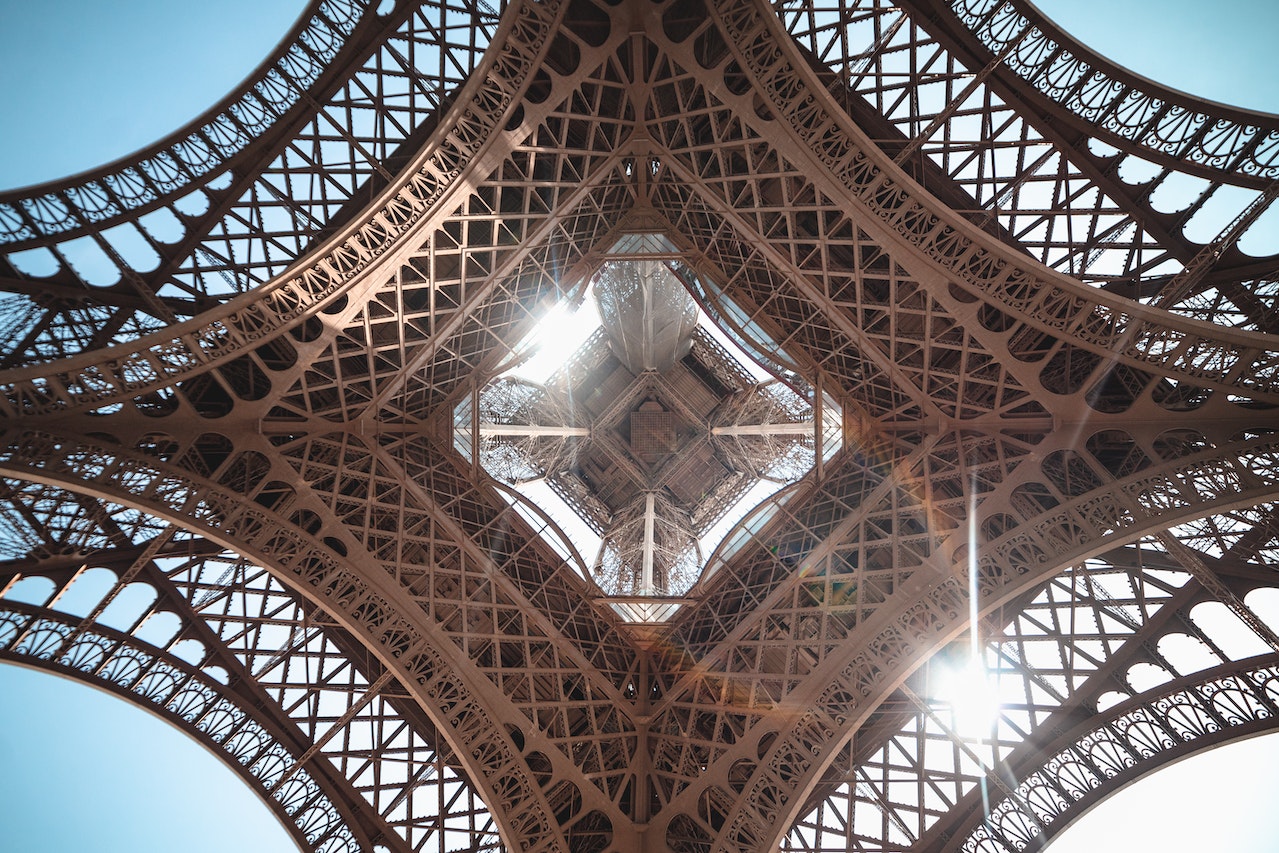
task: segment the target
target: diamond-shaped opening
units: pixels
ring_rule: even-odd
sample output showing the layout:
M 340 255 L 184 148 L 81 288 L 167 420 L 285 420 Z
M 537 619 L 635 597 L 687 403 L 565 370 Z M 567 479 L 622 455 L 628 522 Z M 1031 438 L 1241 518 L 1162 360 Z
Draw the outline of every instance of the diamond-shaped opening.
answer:
M 839 448 L 842 418 L 837 405 L 779 362 L 780 349 L 756 326 L 738 324 L 752 339 L 725 334 L 697 303 L 682 282 L 694 280 L 665 235 L 644 233 L 619 238 L 578 302 L 553 307 L 516 350 L 529 356 L 475 393 L 455 410 L 455 447 L 537 507 L 562 533 L 562 539 L 538 517 L 534 524 L 572 563 L 575 550 L 584 571 L 627 621 L 646 622 L 668 619 L 702 572 L 711 553 L 753 507 L 812 469 L 818 452 L 827 459 Z

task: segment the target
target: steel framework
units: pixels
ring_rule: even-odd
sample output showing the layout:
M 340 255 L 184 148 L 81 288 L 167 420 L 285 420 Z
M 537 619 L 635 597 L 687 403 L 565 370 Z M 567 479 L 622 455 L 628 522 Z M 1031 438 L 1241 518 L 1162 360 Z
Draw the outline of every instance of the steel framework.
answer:
M 1279 188 L 1279 118 L 1211 104 L 1160 87 L 1096 57 L 1019 0 L 545 0 L 400 2 L 381 12 L 362 0 L 318 0 L 245 88 L 156 146 L 84 177 L 0 196 L 2 276 L 0 656 L 96 683 L 154 710 L 211 747 L 268 799 L 303 848 L 316 850 L 839 851 L 1038 849 L 1087 805 L 1162 763 L 1279 721 L 1279 514 L 1279 245 L 1263 245 Z M 618 256 L 659 257 L 713 320 L 812 405 L 816 428 L 840 435 L 808 472 L 738 523 L 687 593 L 626 620 L 557 524 L 499 483 L 455 444 L 457 406 L 502 373 L 550 303 L 578 298 L 593 274 Z M 947 678 L 998 700 L 974 729 Z M 555 441 L 555 465 L 573 462 L 564 430 L 525 443 Z M 766 435 L 724 441 L 752 460 Z M 654 497 L 635 523 L 655 527 L 665 504 Z

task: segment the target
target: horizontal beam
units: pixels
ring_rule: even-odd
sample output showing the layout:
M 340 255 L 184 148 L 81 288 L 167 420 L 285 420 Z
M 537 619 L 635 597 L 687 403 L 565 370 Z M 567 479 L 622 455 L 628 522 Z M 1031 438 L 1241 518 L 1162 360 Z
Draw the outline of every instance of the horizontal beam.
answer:
M 815 424 L 812 420 L 794 423 L 778 423 L 746 424 L 712 427 L 711 435 L 722 436 L 756 436 L 779 435 L 812 435 L 815 430 Z
M 550 425 L 533 425 L 481 423 L 478 427 L 480 436 L 504 437 L 589 437 L 590 429 L 586 427 L 577 427 Z

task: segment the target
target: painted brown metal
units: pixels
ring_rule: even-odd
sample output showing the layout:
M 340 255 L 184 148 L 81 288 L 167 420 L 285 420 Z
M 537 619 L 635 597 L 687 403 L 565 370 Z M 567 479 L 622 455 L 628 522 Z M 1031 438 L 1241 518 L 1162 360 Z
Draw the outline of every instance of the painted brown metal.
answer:
M 1026 849 L 1057 832 L 1070 809 L 1039 806 L 1054 769 L 1119 717 L 1088 723 L 1113 693 L 1124 712 L 1171 715 L 1234 678 L 1248 678 L 1248 709 L 1274 705 L 1273 665 L 1237 666 L 1190 609 L 1215 601 L 1273 653 L 1274 632 L 1248 602 L 1275 558 L 1279 382 L 1274 258 L 1245 258 L 1232 228 L 1205 250 L 1183 233 L 1219 186 L 1254 192 L 1253 222 L 1272 196 L 1276 119 L 1177 100 L 1105 65 L 1051 88 L 1057 58 L 1088 56 L 1017 3 L 519 0 L 501 8 L 401 4 L 384 20 L 350 7 L 362 48 L 336 46 L 316 88 L 209 169 L 232 176 L 196 216 L 163 192 L 95 219 L 79 208 L 33 232 L 28 213 L 79 198 L 103 175 L 0 201 L 0 224 L 11 230 L 0 412 L 6 596 L 40 587 L 44 598 L 0 612 L 4 656 L 72 671 L 84 655 L 165 661 L 172 678 L 223 694 L 282 756 L 264 782 L 275 800 L 306 772 L 327 830 L 304 838 L 317 850 L 507 848 L 535 851 Z M 618 245 L 667 265 L 712 319 L 801 394 L 828 395 L 842 414 L 842 449 L 745 519 L 662 623 L 627 623 L 542 515 L 516 502 L 456 445 L 457 409 L 500 373 L 548 303 L 576 295 Z M 1022 692 L 989 738 L 960 732 L 932 677 L 971 648 L 972 619 L 990 666 Z M 99 624 L 115 592 L 77 622 L 58 603 L 93 568 L 117 590 L 144 581 L 158 602 L 123 630 Z M 22 270 L 26 251 L 59 253 L 70 233 L 95 240 L 120 268 L 121 284 L 90 284 L 61 262 L 46 280 Z M 106 231 L 171 207 L 184 227 L 151 272 L 132 268 Z M 1184 170 L 1209 186 L 1178 215 L 1160 214 L 1117 165 L 1147 148 L 1161 183 Z M 1215 668 L 1199 680 L 1160 645 L 1175 634 L 1212 648 Z M 1129 673 L 1153 665 L 1174 685 L 1145 695 Z M 980 824 L 976 791 L 986 781 L 1002 824 Z M 184 625 L 176 640 L 147 638 L 161 612 Z M 727 430 L 759 421 L 758 406 L 727 407 Z M 1089 802 L 1133 773 L 1095 772 Z M 121 665 L 83 674 L 129 690 Z M 207 653 L 179 664 L 176 644 L 198 638 Z M 115 170 L 153 170 L 162 146 Z M 328 136 L 346 154 L 303 156 Z M 260 784 L 252 759 L 227 751 Z

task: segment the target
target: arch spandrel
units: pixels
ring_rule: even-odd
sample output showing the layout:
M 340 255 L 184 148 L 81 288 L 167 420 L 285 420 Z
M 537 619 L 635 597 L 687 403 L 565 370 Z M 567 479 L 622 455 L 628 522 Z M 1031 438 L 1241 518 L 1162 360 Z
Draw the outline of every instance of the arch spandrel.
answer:
M 1143 772 L 1139 765 L 1172 747 L 1193 750 L 1204 732 L 1201 722 L 1227 729 L 1242 722 L 1254 726 L 1269 704 L 1263 692 L 1224 689 L 1220 709 L 1180 715 L 1184 703 L 1160 703 L 1158 696 L 1183 686 L 1252 667 L 1245 659 L 1274 648 L 1234 618 L 1204 620 L 1204 607 L 1219 606 L 1217 596 L 1169 552 L 1131 546 L 1110 550 L 1066 570 L 1008 607 L 987 612 L 982 621 L 980 645 L 1001 706 L 988 717 L 966 706 L 955 682 L 958 671 L 975 678 L 962 662 L 969 656 L 969 640 L 951 645 L 909 678 L 829 767 L 803 809 L 804 815 L 782 845 L 785 850 L 827 850 L 833 839 L 853 837 L 873 849 L 866 808 L 900 828 L 899 844 L 920 849 L 956 849 L 983 820 L 985 801 L 1000 802 L 1000 843 L 1034 847 L 1034 834 L 1059 832 L 1081 791 L 1098 798 Z M 1234 559 L 1216 558 L 1221 579 L 1239 593 L 1264 580 L 1265 568 L 1249 571 L 1240 560 L 1251 550 L 1244 535 L 1228 551 Z M 935 796 L 927 801 L 912 797 L 896 770 L 905 755 L 924 769 Z M 1134 707 L 1152 708 L 1129 721 L 1131 735 L 1116 735 L 1106 720 Z M 1236 514 L 1229 513 L 1209 519 L 1225 525 Z M 1115 651 L 1108 656 L 1095 653 L 1100 643 Z M 1055 755 L 1076 755 L 1068 762 L 1052 760 Z M 1220 649 L 1233 644 L 1235 659 Z M 1178 534 L 1194 541 L 1183 526 Z M 1069 768 L 1085 768 L 1083 778 Z
M 476 847 L 500 847 L 495 827 L 431 722 L 407 701 L 408 694 L 362 645 L 304 598 L 296 597 L 266 570 L 213 544 L 123 506 L 100 503 L 85 496 L 27 484 L 20 487 L 36 518 L 43 514 L 90 510 L 101 532 L 98 538 L 62 545 L 61 552 L 4 561 L 2 565 L 4 658 L 86 682 L 160 715 L 226 761 L 290 825 L 302 848 L 335 851 L 373 850 L 373 841 L 392 850 L 452 850 L 463 838 Z M 130 547 L 125 525 L 141 520 L 151 537 L 143 547 Z M 405 772 L 369 777 L 368 766 L 383 760 L 395 761 Z M 452 797 L 455 806 L 443 814 L 439 805 Z
M 1237 614 L 1227 616 L 1222 599 L 1239 600 L 1270 580 L 1253 531 L 1210 545 L 1197 532 L 1207 527 L 1224 528 L 1235 518 L 1251 515 L 1273 518 L 1273 503 L 1242 512 L 1223 513 L 1174 528 L 1182 548 L 1172 547 L 1167 533 L 1155 533 L 1139 546 L 1111 549 L 1060 576 L 1009 609 L 1022 611 L 1002 626 L 990 623 L 990 647 L 1008 643 L 1007 670 L 1022 669 L 1012 680 L 1037 678 L 1052 681 L 1022 734 L 1001 733 L 1001 762 L 1009 782 L 998 792 L 1000 816 L 1020 811 L 1051 837 L 1090 805 L 1151 769 L 1221 739 L 1240 737 L 1266 729 L 1273 700 L 1269 663 L 1277 645 L 1269 619 L 1257 629 Z M 969 788 L 957 805 L 919 836 L 924 848 L 950 838 L 948 850 L 970 845 L 979 834 L 978 791 Z M 1087 638 L 1042 631 L 1043 618 L 1052 613 L 1068 613 L 1096 625 L 1095 632 L 1126 652 L 1100 661 L 1087 655 Z M 1036 645 L 1071 650 L 1086 662 L 1079 672 L 1070 672 L 1070 665 L 1028 667 L 1023 663 Z M 1055 785 L 1057 794 L 1045 796 L 1054 766 L 1088 766 L 1084 788 L 1076 777 Z M 1216 567 L 1216 575 L 1207 577 L 1184 554 L 1190 550 Z M 1004 817 L 985 826 L 1011 826 L 1024 819 Z M 1023 843 L 1000 831 L 1000 843 L 1020 847 Z
M 367 551 L 359 568 L 360 552 L 351 548 L 352 557 L 324 544 L 261 505 L 244 506 L 235 487 L 201 479 L 122 448 L 111 448 L 72 437 L 29 432 L 10 435 L 5 465 L 7 475 L 82 490 L 96 497 L 125 503 L 188 528 L 274 570 L 296 590 L 313 599 L 357 637 L 369 652 L 375 654 L 435 723 L 487 802 L 515 805 L 513 813 L 497 805 L 495 815 L 506 839 L 524 839 L 527 849 L 557 848 L 559 828 L 520 752 L 524 743 L 499 723 L 503 711 L 485 707 L 493 699 L 468 687 L 484 680 L 482 676 L 460 674 L 472 664 L 447 640 L 432 636 L 403 589 L 395 586 L 380 567 L 371 569 Z M 213 473 L 238 472 L 235 461 Z M 536 739 L 535 728 L 524 737 Z
M 1275 698 L 1276 680 L 1275 655 L 1267 655 L 1182 679 L 1174 688 L 1124 704 L 1100 721 L 1096 720 L 1046 749 L 1051 756 L 1041 767 L 1023 772 L 1024 780 L 995 809 L 989 822 L 955 838 L 944 850 L 1038 850 L 1092 806 L 1134 781 L 1169 764 L 1206 749 L 1276 730 Z M 1056 784 L 1052 779 L 1065 764 L 1083 771 L 1071 785 Z M 1049 789 L 1059 801 L 1058 810 L 1033 809 L 1025 805 L 1031 801 L 1042 804 Z M 1040 830 L 1027 838 L 1026 826 L 1035 826 Z
M 233 110 L 207 114 L 187 137 L 183 133 L 116 165 L 123 171 L 85 176 L 30 190 L 37 195 L 10 194 L 5 225 L 21 225 L 19 210 L 39 211 L 53 232 L 7 257 L 5 287 L 16 292 L 1 309 L 14 337 L 4 367 L 48 361 L 154 331 L 197 314 L 273 278 L 331 234 L 346 227 L 369 197 L 396 178 L 427 136 L 441 109 L 453 100 L 498 32 L 500 5 L 430 2 L 386 6 L 359 2 L 314 4 L 299 40 L 281 45 L 278 62 L 267 61 L 244 85 Z M 149 256 L 159 265 L 153 267 L 139 259 Z M 289 185 L 288 199 L 278 189 Z
M 1010 605 L 1072 563 L 1218 511 L 1251 506 L 1275 496 L 1276 343 L 1272 335 L 1203 323 L 1128 301 L 1041 265 L 1006 232 L 988 233 L 966 220 L 965 185 L 952 175 L 919 172 L 849 110 L 763 2 L 513 3 L 497 41 L 385 191 L 284 275 L 182 324 L 114 348 L 2 374 L 10 475 L 85 490 L 193 527 L 272 566 L 370 647 L 453 744 L 513 845 L 537 849 L 772 849 L 850 741 L 889 724 L 894 698 L 913 672 L 961 633 L 968 619 L 966 566 L 970 515 L 979 531 L 983 609 Z M 547 302 L 577 298 L 618 237 L 642 233 L 718 320 L 843 407 L 843 448 L 748 525 L 667 626 L 628 626 L 452 443 L 454 406 L 508 363 Z
M 1241 251 L 1240 233 L 1223 232 L 1214 241 L 1196 226 L 1193 239 L 1186 225 L 1218 196 L 1272 193 L 1271 180 L 1220 166 L 1255 158 L 1274 164 L 1274 117 L 1248 113 L 1165 90 L 1091 54 L 1025 4 L 983 1 L 928 4 L 833 2 L 779 7 L 778 15 L 802 49 L 827 67 L 824 79 L 854 120 L 943 201 L 969 220 L 1044 263 L 1102 289 L 1224 325 L 1240 325 L 1273 333 L 1276 325 L 1266 306 L 1273 288 L 1274 246 L 1258 226 L 1247 232 L 1248 251 Z M 1004 145 L 997 149 L 984 144 L 981 127 L 998 134 Z M 912 75 L 894 74 L 904 63 L 921 71 Z M 1049 206 L 1035 202 L 1047 194 L 1056 200 Z M 1164 144 L 1155 152 L 1146 144 L 1157 138 Z M 964 189 L 950 194 L 948 181 Z
M 1000 29 L 1012 21 L 1033 28 L 1029 43 L 1009 57 L 1004 73 L 1027 85 L 1005 84 L 1034 96 L 1039 95 L 1070 111 L 1090 132 L 1114 144 L 1182 170 L 1199 173 L 1211 178 L 1263 188 L 1279 175 L 1279 122 L 1274 115 L 1213 102 L 1169 88 L 1132 72 L 1100 56 L 1063 31 L 1031 5 L 1015 0 L 996 2 L 958 0 L 946 10 L 981 47 L 969 42 L 969 49 L 990 51 L 1000 45 Z
M 0 193 L 0 217 L 4 223 L 1 241 L 19 250 L 48 241 L 50 237 L 68 238 L 123 222 L 133 213 L 143 213 L 207 180 L 209 173 L 241 166 L 248 143 L 266 134 L 277 120 L 297 117 L 287 114 L 326 73 L 348 62 L 357 29 L 366 37 L 373 17 L 371 3 L 357 1 L 338 3 L 311 2 L 277 48 L 243 84 L 189 124 L 154 145 L 105 166 L 71 178 Z
M 262 799 L 303 850 L 354 851 L 373 847 L 365 835 L 352 831 L 353 820 L 342 814 L 328 796 L 316 797 L 317 782 L 310 772 L 296 769 L 298 756 L 280 747 L 233 696 L 228 696 L 222 685 L 186 670 L 181 661 L 165 660 L 143 645 L 134 646 L 101 627 L 94 627 L 69 643 L 58 642 L 74 633 L 77 622 L 60 619 L 54 612 L 5 603 L 0 609 L 0 631 L 8 641 L 0 652 L 1 659 L 72 679 L 104 690 L 156 714 L 211 751 Z M 282 791 L 279 800 L 274 793 L 296 776 L 295 791 Z M 130 663 L 137 667 L 135 672 L 123 672 Z M 234 740 L 243 741 L 237 749 L 229 743 Z M 135 678 L 143 684 L 131 686 Z M 99 672 L 85 670 L 93 665 Z
M 851 629 L 830 620 L 823 635 L 815 629 L 824 615 L 813 599 L 798 608 L 794 598 L 752 616 L 750 627 L 732 636 L 732 655 L 720 654 L 718 663 L 659 705 L 652 731 L 660 734 L 655 750 L 671 764 L 654 769 L 675 782 L 665 784 L 685 811 L 718 789 L 718 800 L 736 807 L 717 818 L 727 834 L 717 842 L 731 850 L 742 836 L 763 847 L 777 842 L 803 798 L 844 739 L 858 728 L 932 650 L 957 637 L 967 623 L 968 605 L 963 560 L 923 561 L 915 571 L 897 570 L 902 584 L 879 605 L 861 613 L 862 622 Z M 982 577 L 983 610 L 998 606 L 1005 593 L 1029 589 L 1062 568 L 1103 549 L 1217 509 L 1258 504 L 1276 494 L 1274 482 L 1256 491 L 1236 490 L 1234 481 L 1218 480 L 1218 502 L 1197 503 L 1180 517 L 1159 507 L 1133 517 L 1129 530 L 1090 526 L 1078 517 L 1067 521 L 1054 512 L 1023 524 L 1062 539 L 1044 562 L 993 583 Z M 1181 492 L 1206 485 L 1203 474 L 1252 451 L 1238 447 L 1130 478 L 1087 497 L 1113 500 L 1138 490 L 1169 489 Z M 683 747 L 689 720 L 708 728 L 705 747 L 690 749 Z M 722 773 L 740 761 L 754 770 L 748 784 L 732 783 Z M 760 820 L 755 807 L 761 800 L 774 810 L 768 820 Z M 801 673 L 791 668 L 801 656 L 817 663 Z M 713 735 L 715 729 L 736 731 L 736 743 Z M 864 573 L 848 572 L 846 584 L 865 583 Z M 719 772 L 697 772 L 701 763 L 718 766 Z M 741 651 L 771 648 L 773 657 Z M 777 630 L 787 625 L 795 634 L 787 638 Z M 789 657 L 781 650 L 793 642 Z
M 1273 357 L 1269 336 L 1245 333 L 1238 340 L 1220 326 L 1196 323 L 1082 286 L 1079 282 L 1030 263 L 937 204 L 883 152 L 874 147 L 822 89 L 815 74 L 786 50 L 767 47 L 781 42 L 778 21 L 747 4 L 721 9 L 726 44 L 737 45 L 735 56 L 763 82 L 758 94 L 769 99 L 773 114 L 789 133 L 773 144 L 782 151 L 793 138 L 806 144 L 795 149 L 813 157 L 811 174 L 821 178 L 836 198 L 850 194 L 890 230 L 880 232 L 882 245 L 903 249 L 903 257 L 921 252 L 943 280 L 1043 330 L 1101 354 L 1162 372 L 1172 369 L 1194 382 L 1233 384 L 1249 374 L 1243 384 L 1258 392 L 1261 399 L 1271 400 Z
M 491 143 L 498 122 L 512 105 L 513 91 L 522 86 L 547 44 L 560 4 L 525 3 L 509 17 L 499 43 L 503 49 L 491 51 L 448 112 L 444 123 L 416 155 L 415 168 L 406 169 L 395 185 L 383 190 L 374 208 L 313 250 L 308 261 L 257 289 L 169 329 L 127 344 L 119 344 L 101 353 L 84 353 L 66 358 L 68 381 L 38 381 L 48 370 L 40 366 L 12 369 L 8 413 L 13 415 L 81 409 L 128 397 L 204 371 L 241 353 L 263 338 L 276 337 L 306 316 L 343 298 L 359 303 L 366 298 L 377 259 L 396 243 L 404 255 L 416 241 L 400 239 L 426 229 L 433 214 L 437 222 L 451 195 L 464 190 L 481 147 Z

